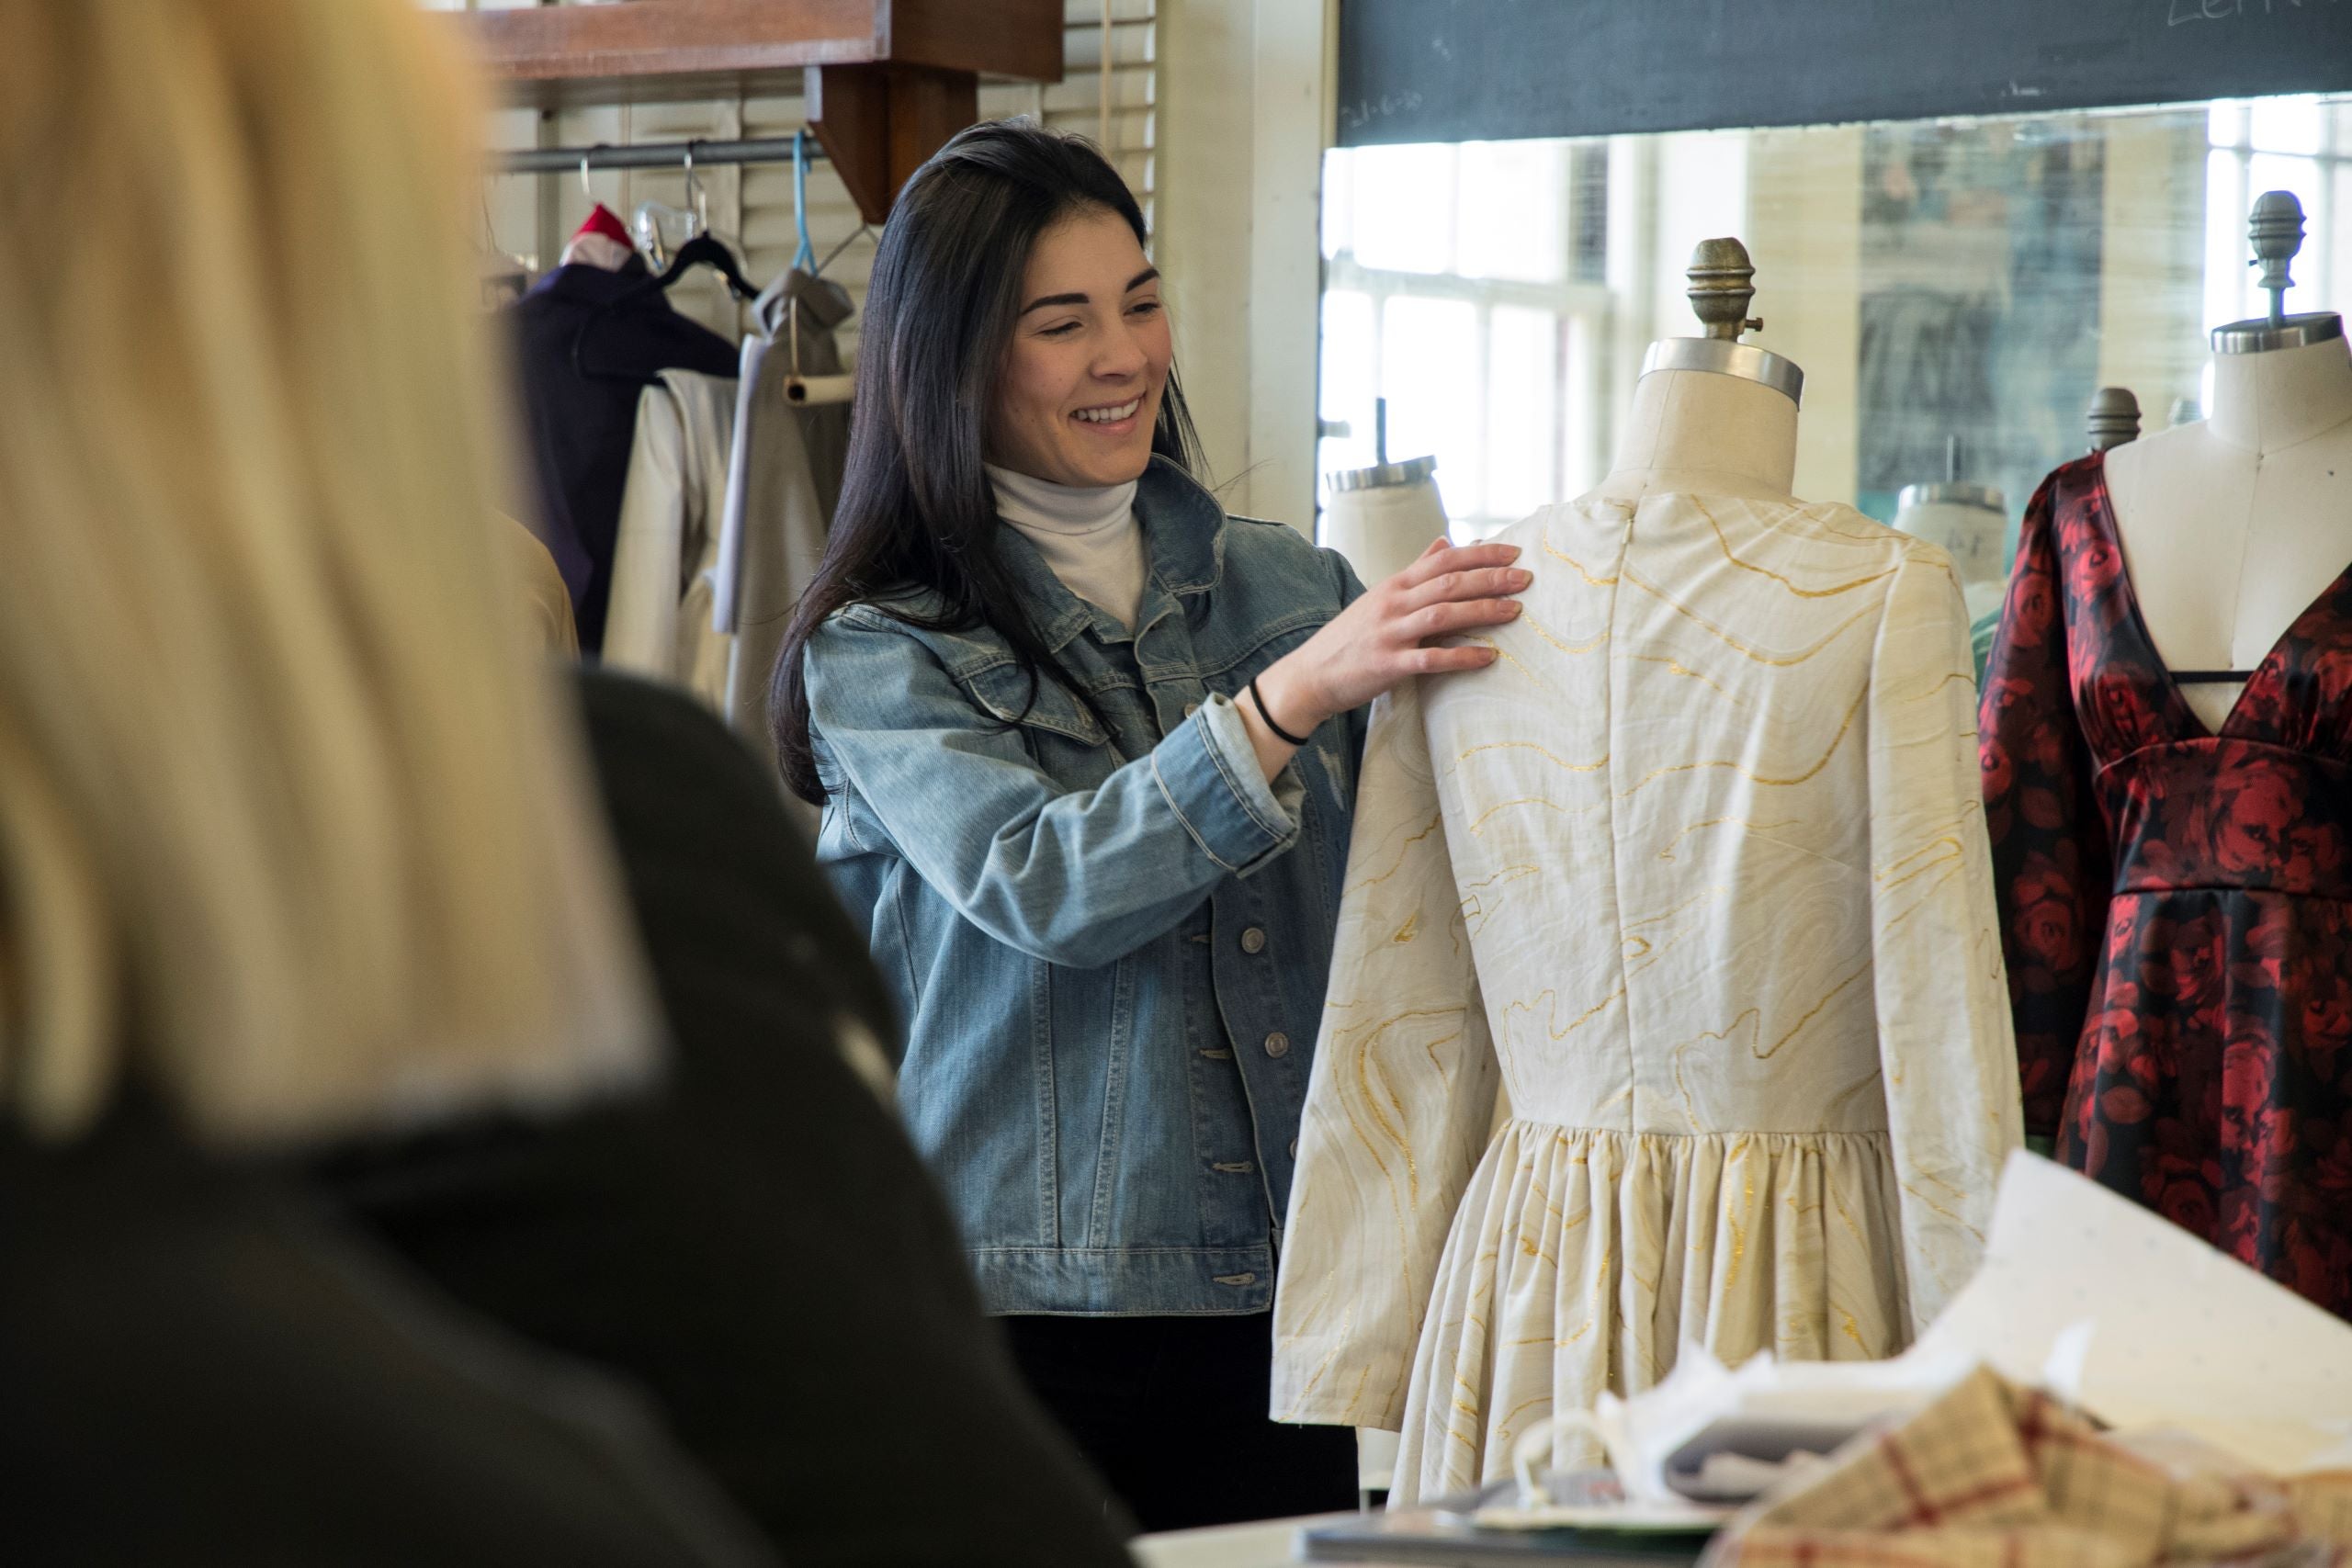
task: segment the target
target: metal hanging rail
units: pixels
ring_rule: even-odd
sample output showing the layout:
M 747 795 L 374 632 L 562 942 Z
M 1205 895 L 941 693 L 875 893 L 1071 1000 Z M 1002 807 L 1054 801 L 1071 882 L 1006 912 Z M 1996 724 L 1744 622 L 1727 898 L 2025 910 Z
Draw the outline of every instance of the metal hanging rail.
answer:
M 753 164 L 789 164 L 793 158 L 793 137 L 739 140 L 706 140 L 620 145 L 599 143 L 592 146 L 526 149 L 497 152 L 492 161 L 495 171 L 502 174 L 543 174 L 574 172 L 582 169 L 625 169 L 682 167 L 690 162 L 696 167 Z M 813 162 L 826 157 L 817 139 L 812 135 L 804 141 L 804 155 Z

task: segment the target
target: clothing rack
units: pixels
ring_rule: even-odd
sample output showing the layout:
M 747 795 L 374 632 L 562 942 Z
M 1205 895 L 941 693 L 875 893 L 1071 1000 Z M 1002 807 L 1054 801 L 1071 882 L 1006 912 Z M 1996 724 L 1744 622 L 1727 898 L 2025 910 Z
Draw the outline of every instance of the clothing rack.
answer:
M 978 121 L 979 78 L 1049 83 L 1062 80 L 1066 0 L 990 0 L 986 6 L 944 0 L 635 0 L 616 5 L 541 5 L 449 13 L 440 20 L 496 84 L 503 103 L 547 111 L 628 104 L 800 96 L 808 132 L 821 141 L 830 164 L 866 223 L 881 225 L 904 182 L 956 131 Z M 693 143 L 695 162 L 782 162 L 782 143 L 754 153 L 749 144 Z M 580 148 L 517 152 L 503 166 L 526 174 L 579 166 Z M 662 166 L 673 155 L 628 148 L 602 160 L 606 167 Z
M 567 173 L 583 169 L 630 169 L 768 164 L 790 164 L 794 159 L 794 137 L 733 140 L 690 139 L 684 141 L 526 149 L 498 152 L 493 159 L 494 171 L 503 174 Z M 814 136 L 805 140 L 803 156 L 813 162 L 827 155 Z

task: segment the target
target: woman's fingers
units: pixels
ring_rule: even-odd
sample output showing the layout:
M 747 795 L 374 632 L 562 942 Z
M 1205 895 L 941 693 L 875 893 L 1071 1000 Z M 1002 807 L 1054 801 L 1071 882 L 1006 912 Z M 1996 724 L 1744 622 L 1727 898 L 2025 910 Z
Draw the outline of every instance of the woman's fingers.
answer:
M 1443 646 L 1416 649 L 1407 653 L 1408 673 L 1433 674 L 1483 669 L 1499 658 L 1499 650 L 1490 643 L 1479 642 L 1462 646 Z
M 1417 585 L 1427 578 L 1432 570 L 1443 570 L 1442 566 L 1432 568 L 1430 563 L 1449 555 L 1454 550 L 1447 536 L 1441 534 L 1430 543 L 1412 563 L 1388 579 L 1384 586 L 1392 586 L 1402 592 Z
M 1484 568 L 1508 567 L 1521 553 L 1518 547 L 1499 544 L 1452 547 L 1441 537 L 1409 567 L 1391 581 L 1408 590 L 1418 588 L 1436 578 L 1451 573 Z
M 1430 605 L 1405 617 L 1404 626 L 1408 636 L 1419 641 L 1510 622 L 1521 613 L 1521 606 L 1517 601 L 1492 598 L 1442 603 Z
M 1454 571 L 1441 575 L 1407 592 L 1403 603 L 1417 609 L 1445 602 L 1498 598 L 1522 592 L 1533 582 L 1532 573 L 1514 567 L 1502 566 Z
M 1291 697 L 1293 707 L 1317 708 L 1322 715 L 1345 711 L 1374 698 L 1409 675 L 1480 669 L 1495 660 L 1496 651 L 1480 642 L 1443 647 L 1444 640 L 1510 623 L 1521 610 L 1511 596 L 1532 585 L 1532 574 L 1512 565 L 1522 553 L 1516 545 L 1492 544 L 1455 547 L 1439 538 L 1414 563 L 1358 601 L 1276 666 L 1278 670 L 1297 661 L 1290 681 L 1303 695 Z

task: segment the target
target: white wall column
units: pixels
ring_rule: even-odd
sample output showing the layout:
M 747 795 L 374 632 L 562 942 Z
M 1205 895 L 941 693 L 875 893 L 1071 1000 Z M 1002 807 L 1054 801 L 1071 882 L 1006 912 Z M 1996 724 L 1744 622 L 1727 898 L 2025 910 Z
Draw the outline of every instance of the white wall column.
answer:
M 1332 42 L 1337 15 L 1335 0 L 1160 0 L 1161 127 L 1156 256 L 1170 276 L 1180 365 L 1214 474 L 1229 508 L 1309 528 L 1314 516 L 1320 264 L 1319 219 L 1321 158 L 1330 139 Z

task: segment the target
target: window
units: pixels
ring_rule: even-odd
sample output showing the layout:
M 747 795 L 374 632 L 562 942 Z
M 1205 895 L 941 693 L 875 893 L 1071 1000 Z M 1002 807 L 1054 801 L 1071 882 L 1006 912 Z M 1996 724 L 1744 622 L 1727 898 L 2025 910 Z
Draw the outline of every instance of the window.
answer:
M 2097 389 L 2119 385 L 2136 394 L 2146 430 L 2202 404 L 2210 326 L 2265 311 L 2245 231 L 2252 197 L 2269 188 L 2293 189 L 2304 204 L 2308 231 L 2289 309 L 2352 310 L 2352 98 L 2301 96 L 2177 108 L 1543 141 L 1371 147 L 1333 151 L 1326 161 L 1319 471 L 1326 475 L 1374 461 L 1376 399 L 1386 398 L 1390 460 L 1431 455 L 1456 538 L 1478 537 L 1601 479 L 1649 342 L 1696 333 L 1682 274 L 1696 241 L 1736 234 L 1758 266 L 1754 344 L 1793 359 L 1805 372 L 1796 492 L 1892 519 L 1903 487 L 1941 479 L 1956 441 L 1962 479 L 2000 488 L 2014 521 L 2044 474 L 2087 447 L 2084 412 Z
M 1565 416 L 1568 383 L 1589 373 L 1611 304 L 1601 279 L 1607 243 L 1609 167 L 1605 148 L 1550 141 L 1372 148 L 1331 153 L 1327 165 L 1324 238 L 1327 268 L 1321 371 L 1322 474 L 1375 461 L 1377 400 L 1386 400 L 1389 457 L 1437 457 L 1439 487 L 1462 536 L 1491 531 L 1556 495 L 1564 484 L 1589 481 L 1591 453 L 1568 450 L 1577 432 Z

